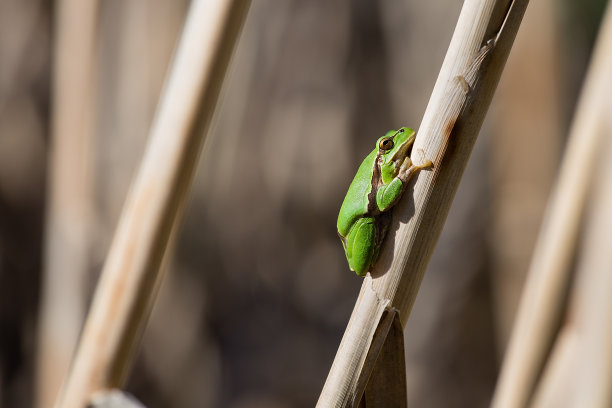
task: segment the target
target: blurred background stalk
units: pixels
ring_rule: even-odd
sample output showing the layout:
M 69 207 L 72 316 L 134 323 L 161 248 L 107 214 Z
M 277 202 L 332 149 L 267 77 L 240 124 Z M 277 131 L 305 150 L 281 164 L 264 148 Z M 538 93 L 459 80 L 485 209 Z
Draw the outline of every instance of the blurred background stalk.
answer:
M 610 89 L 609 73 L 612 68 L 612 44 L 612 25 L 608 27 L 605 20 L 570 131 L 569 141 L 564 158 L 531 263 L 519 310 L 493 402 L 493 407 L 516 408 L 527 406 L 533 394 L 552 348 L 567 302 L 567 297 L 572 277 L 572 268 L 584 212 L 588 202 L 587 197 L 605 135 L 601 122 L 606 120 L 606 109 Z M 554 387 L 560 390 L 567 390 L 563 387 Z
M 87 307 L 85 297 L 87 279 L 91 264 L 92 224 L 94 191 L 93 182 L 93 144 L 96 111 L 96 66 L 98 1 L 60 0 L 56 3 L 55 16 L 55 32 L 52 95 L 50 152 L 43 279 L 40 308 L 38 348 L 36 406 L 43 408 L 52 406 L 58 393 L 62 380 L 67 373 Z
M 494 271 L 491 277 L 493 307 L 497 316 L 494 323 L 500 357 L 511 331 L 526 273 L 560 157 L 563 141 L 559 136 L 563 134 L 561 77 L 559 51 L 560 47 L 555 16 L 558 3 L 551 0 L 543 0 L 530 3 L 499 85 L 490 115 L 485 125 L 495 136 L 490 139 L 490 156 L 488 163 L 491 167 L 491 172 L 484 176 L 490 181 L 491 213 L 491 228 L 488 233 L 491 237 L 491 265 Z M 542 75 L 530 74 L 535 60 Z M 516 156 L 520 150 L 520 160 Z
M 86 406 L 94 392 L 122 387 L 139 345 L 165 271 L 162 261 L 168 256 L 167 251 L 178 228 L 199 155 L 218 101 L 219 92 L 236 42 L 250 3 L 246 0 L 229 0 L 213 2 L 194 0 L 189 8 L 180 41 L 151 127 L 148 145 L 125 204 L 99 280 L 71 368 L 55 406 L 68 408 Z

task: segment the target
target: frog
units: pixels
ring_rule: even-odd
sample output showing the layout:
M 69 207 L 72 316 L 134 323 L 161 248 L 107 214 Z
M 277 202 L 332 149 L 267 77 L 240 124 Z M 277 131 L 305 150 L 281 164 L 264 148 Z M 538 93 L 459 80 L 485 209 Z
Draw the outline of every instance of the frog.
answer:
M 350 269 L 360 276 L 365 276 L 372 268 L 376 262 L 392 218 L 392 210 L 401 198 L 410 180 L 418 171 L 434 166 L 430 159 L 419 165 L 413 163 L 410 156 L 416 133 L 412 128 L 402 127 L 396 130 L 390 130 L 378 139 L 375 147 L 361 163 L 342 203 L 337 220 L 337 229 Z

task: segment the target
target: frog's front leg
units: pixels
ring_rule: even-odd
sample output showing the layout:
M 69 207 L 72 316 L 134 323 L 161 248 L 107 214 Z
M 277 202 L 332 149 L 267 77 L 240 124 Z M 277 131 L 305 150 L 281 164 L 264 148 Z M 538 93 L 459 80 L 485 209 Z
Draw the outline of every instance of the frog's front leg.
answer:
M 374 261 L 376 246 L 377 225 L 373 217 L 364 217 L 357 220 L 349 232 L 346 240 L 345 249 L 346 256 L 349 264 L 350 269 L 357 273 L 359 276 L 363 276 L 368 272 Z
M 404 189 L 408 182 L 419 170 L 431 167 L 433 164 L 429 159 L 421 165 L 413 165 L 410 158 L 406 157 L 403 161 L 397 176 L 389 184 L 379 187 L 376 196 L 377 206 L 380 212 L 383 212 L 387 210 L 397 203 L 401 197 Z

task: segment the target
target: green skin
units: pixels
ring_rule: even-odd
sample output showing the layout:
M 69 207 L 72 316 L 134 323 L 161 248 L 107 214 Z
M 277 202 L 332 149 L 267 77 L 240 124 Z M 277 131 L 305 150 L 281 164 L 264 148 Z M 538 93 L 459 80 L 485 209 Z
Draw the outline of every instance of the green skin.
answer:
M 401 197 L 410 178 L 419 170 L 431 166 L 432 162 L 428 161 L 418 166 L 413 165 L 409 156 L 415 137 L 415 131 L 409 128 L 403 127 L 398 130 L 389 131 L 377 141 L 375 149 L 365 158 L 351 184 L 341 207 L 337 222 L 337 227 L 346 255 L 350 269 L 360 276 L 364 276 L 374 265 L 391 219 L 391 210 Z

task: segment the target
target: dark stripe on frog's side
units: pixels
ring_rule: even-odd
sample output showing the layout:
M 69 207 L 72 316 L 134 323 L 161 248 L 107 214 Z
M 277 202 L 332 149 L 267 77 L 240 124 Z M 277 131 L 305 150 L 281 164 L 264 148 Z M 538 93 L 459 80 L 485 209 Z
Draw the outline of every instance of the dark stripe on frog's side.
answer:
M 375 228 L 376 233 L 375 244 L 370 266 L 368 272 L 376 262 L 381 246 L 386 234 L 392 218 L 391 211 L 380 212 L 376 200 L 376 195 L 379 187 L 383 184 L 380 163 L 382 153 L 378 150 L 372 171 L 371 185 L 368 197 L 367 213 L 363 216 L 370 216 L 374 218 Z M 343 241 L 346 251 L 346 239 L 343 239 Z
M 382 185 L 382 177 L 380 165 L 380 162 L 382 154 L 380 150 L 379 150 L 374 161 L 373 169 L 372 170 L 371 187 L 368 196 L 367 214 L 374 216 L 380 214 L 380 212 L 376 201 L 376 197 L 377 191 L 380 185 Z
M 371 189 L 368 195 L 368 215 L 373 217 L 376 225 L 376 237 L 375 241 L 376 245 L 374 249 L 374 255 L 372 258 L 370 269 L 376 262 L 379 254 L 380 248 L 385 238 L 392 219 L 392 212 L 390 209 L 386 211 L 381 212 L 376 201 L 376 195 L 379 188 L 383 183 L 380 162 L 382 159 L 382 152 L 379 151 L 374 162 L 374 167 L 372 172 Z
M 372 266 L 376 263 L 380 249 L 383 242 L 387 233 L 388 229 L 392 219 L 392 212 L 390 211 L 380 213 L 374 217 L 376 228 L 377 237 L 376 240 L 376 245 L 374 251 L 374 255 L 372 261 Z

